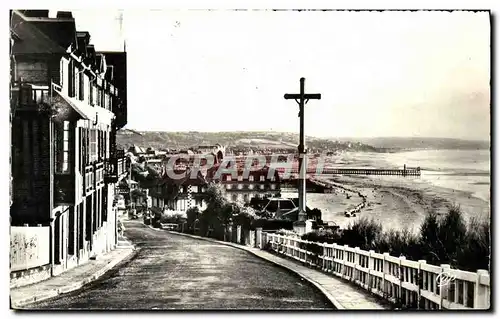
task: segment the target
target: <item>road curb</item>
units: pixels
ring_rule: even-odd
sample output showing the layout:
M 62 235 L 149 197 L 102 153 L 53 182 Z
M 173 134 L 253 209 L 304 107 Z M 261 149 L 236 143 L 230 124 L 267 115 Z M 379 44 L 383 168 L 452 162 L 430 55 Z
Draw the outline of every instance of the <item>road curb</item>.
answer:
M 280 267 L 292 272 L 296 274 L 310 283 L 316 287 L 334 306 L 338 310 L 345 310 L 346 308 L 339 302 L 323 287 L 319 283 L 298 271 L 286 265 L 255 253 L 250 247 L 239 245 L 234 243 L 226 242 L 204 237 L 172 231 L 163 230 L 171 234 L 178 235 L 188 237 L 195 239 L 203 240 L 215 243 L 222 244 L 248 252 L 255 256 L 272 263 Z
M 84 286 L 95 281 L 104 275 L 113 268 L 120 263 L 130 257 L 138 251 L 132 246 L 129 253 L 111 261 L 101 269 L 95 273 L 80 281 L 66 286 L 51 290 L 38 293 L 36 295 L 20 299 L 15 301 L 11 299 L 11 309 L 15 310 L 21 307 L 32 303 L 41 301 L 49 299 L 81 289 Z

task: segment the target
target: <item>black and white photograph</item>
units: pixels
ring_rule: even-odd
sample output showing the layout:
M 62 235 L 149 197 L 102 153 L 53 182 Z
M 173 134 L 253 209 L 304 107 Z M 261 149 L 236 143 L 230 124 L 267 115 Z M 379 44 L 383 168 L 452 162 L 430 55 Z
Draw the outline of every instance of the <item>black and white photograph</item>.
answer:
M 488 10 L 419 10 L 203 9 L 43 8 L 10 10 L 9 165 L 10 309 L 19 312 L 46 310 L 283 311 L 483 311 L 492 309 L 491 169 L 492 51 L 493 14 Z

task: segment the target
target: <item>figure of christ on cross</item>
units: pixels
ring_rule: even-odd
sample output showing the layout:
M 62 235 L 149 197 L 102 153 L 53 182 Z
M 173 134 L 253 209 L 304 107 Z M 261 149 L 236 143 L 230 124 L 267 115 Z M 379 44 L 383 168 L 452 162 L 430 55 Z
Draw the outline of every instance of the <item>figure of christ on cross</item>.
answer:
M 298 147 L 299 159 L 299 183 L 298 187 L 299 199 L 299 205 L 298 222 L 304 222 L 307 216 L 306 211 L 306 179 L 307 163 L 305 143 L 304 126 L 304 105 L 311 99 L 321 99 L 321 94 L 305 94 L 305 78 L 300 78 L 300 94 L 285 94 L 284 97 L 286 99 L 294 99 L 298 103 L 299 107 L 300 128 L 299 143 Z

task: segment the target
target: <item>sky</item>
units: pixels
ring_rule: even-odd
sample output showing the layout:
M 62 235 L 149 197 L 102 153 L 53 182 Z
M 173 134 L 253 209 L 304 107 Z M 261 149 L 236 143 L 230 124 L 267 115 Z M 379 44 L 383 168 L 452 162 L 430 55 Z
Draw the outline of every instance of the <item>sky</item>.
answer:
M 325 137 L 375 137 L 390 136 L 445 137 L 490 140 L 490 20 L 487 12 L 408 12 L 264 11 L 150 10 L 140 9 L 123 11 L 123 23 L 120 31 L 119 10 L 73 10 L 78 30 L 90 32 L 92 42 L 98 50 L 123 50 L 124 39 L 128 56 L 128 129 L 163 131 L 255 131 L 299 132 L 298 106 L 295 101 L 282 98 L 285 93 L 299 93 L 299 78 L 305 77 L 305 93 L 321 93 L 323 99 L 309 101 L 305 108 L 305 133 L 310 136 Z

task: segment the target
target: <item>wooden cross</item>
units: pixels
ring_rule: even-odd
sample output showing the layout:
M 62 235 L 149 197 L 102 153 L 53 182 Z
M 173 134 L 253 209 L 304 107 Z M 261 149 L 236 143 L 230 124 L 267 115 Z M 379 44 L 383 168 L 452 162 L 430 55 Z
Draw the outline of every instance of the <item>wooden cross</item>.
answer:
M 299 194 L 299 221 L 304 221 L 306 217 L 306 181 L 306 159 L 305 155 L 306 153 L 305 149 L 304 118 L 304 105 L 311 99 L 321 99 L 321 94 L 316 93 L 312 94 L 305 94 L 305 78 L 300 78 L 300 94 L 285 94 L 284 97 L 286 99 L 294 99 L 299 105 L 300 130 L 299 139 L 298 151 L 299 155 L 299 187 L 298 186 Z

